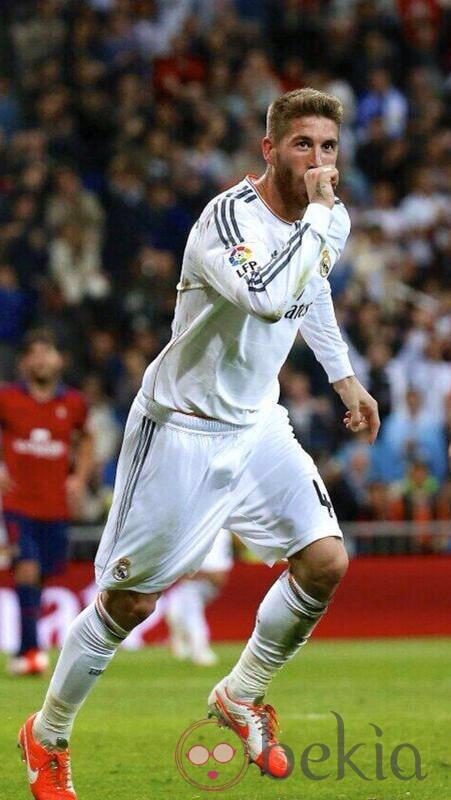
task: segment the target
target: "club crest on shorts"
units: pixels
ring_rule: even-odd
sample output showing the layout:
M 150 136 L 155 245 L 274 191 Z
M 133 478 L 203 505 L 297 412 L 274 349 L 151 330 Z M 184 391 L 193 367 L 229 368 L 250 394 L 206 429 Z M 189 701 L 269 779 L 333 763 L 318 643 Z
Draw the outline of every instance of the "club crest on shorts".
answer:
M 115 580 L 119 581 L 123 581 L 128 579 L 130 574 L 130 567 L 131 563 L 128 558 L 120 558 L 112 570 L 112 574 Z
M 326 277 L 329 273 L 331 266 L 331 260 L 329 252 L 325 247 L 321 253 L 320 266 L 319 272 L 322 277 Z

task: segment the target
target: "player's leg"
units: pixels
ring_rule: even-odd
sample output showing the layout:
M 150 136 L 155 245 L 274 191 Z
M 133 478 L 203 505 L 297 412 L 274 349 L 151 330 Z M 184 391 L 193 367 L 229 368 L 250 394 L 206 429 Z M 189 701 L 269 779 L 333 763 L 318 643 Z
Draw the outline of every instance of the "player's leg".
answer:
M 20 644 L 17 657 L 19 659 L 39 650 L 37 627 L 39 616 L 41 600 L 41 583 L 40 566 L 38 560 L 24 560 L 17 563 L 14 569 L 14 585 L 20 608 Z
M 313 630 L 326 612 L 332 596 L 347 568 L 348 558 L 341 540 L 330 536 L 315 541 L 301 550 L 289 559 L 289 567 L 270 588 L 258 609 L 254 631 L 239 661 L 229 677 L 230 691 L 234 696 L 247 702 L 261 702 L 275 673 L 305 645 Z
M 14 563 L 14 585 L 20 609 L 20 643 L 18 653 L 8 662 L 8 669 L 12 674 L 19 675 L 39 674 L 47 669 L 48 661 L 46 654 L 40 651 L 37 630 L 41 601 L 41 569 L 37 523 L 20 515 L 6 514 L 6 521 L 10 539 L 15 543 L 17 551 Z
M 37 741 L 54 746 L 67 747 L 75 717 L 100 675 L 104 672 L 114 656 L 119 646 L 131 630 L 147 618 L 154 609 L 158 595 L 116 590 L 98 593 L 95 601 L 81 612 L 69 629 L 42 708 L 34 720 L 33 732 Z
M 151 613 L 155 604 L 155 595 L 122 590 L 120 580 L 117 584 L 118 590 L 100 591 L 95 600 L 74 620 L 68 631 L 42 708 L 33 721 L 33 731 L 37 741 L 55 747 L 60 742 L 62 747 L 66 748 L 76 714 L 98 678 L 113 658 L 120 644 L 131 630 Z M 128 419 L 119 461 L 113 502 L 104 533 L 112 536 L 113 546 L 116 542 L 119 529 L 119 515 L 123 510 L 122 498 L 127 496 L 131 506 L 133 498 L 129 494 L 130 482 L 141 474 L 150 444 L 150 421 L 146 420 L 133 407 Z
M 256 727 L 254 739 L 251 744 L 254 759 L 261 767 L 265 745 L 275 742 L 273 711 L 261 704 L 272 677 L 305 643 L 326 610 L 330 599 L 347 566 L 347 557 L 341 541 L 341 533 L 323 483 L 311 459 L 294 440 L 283 411 L 277 409 L 243 475 L 241 498 L 237 490 L 240 507 L 226 522 L 253 550 L 270 564 L 283 557 L 289 558 L 289 568 L 272 586 L 259 607 L 254 631 L 237 664 L 227 678 L 215 687 L 209 699 L 210 708 L 214 713 L 234 719 L 250 718 L 246 723 L 252 730 L 253 720 L 263 715 L 265 722 Z M 274 764 L 266 770 L 283 776 L 285 759 L 275 748 L 272 753 Z M 269 733 L 266 738 L 261 735 L 262 728 Z
M 231 497 L 223 488 L 236 468 L 235 427 L 223 432 L 221 428 L 209 436 L 212 423 L 205 423 L 204 435 L 197 435 L 196 421 L 185 420 L 185 415 L 171 415 L 171 425 L 160 424 L 144 416 L 135 405 L 130 413 L 120 457 L 112 507 L 96 561 L 96 579 L 101 592 L 94 603 L 82 612 L 69 629 L 43 708 L 34 720 L 28 720 L 20 734 L 20 744 L 30 769 L 29 755 L 31 747 L 42 762 L 39 772 L 45 782 L 56 752 L 68 757 L 67 743 L 75 715 L 99 676 L 107 667 L 119 646 L 131 629 L 144 620 L 154 608 L 157 595 L 183 575 L 198 570 L 230 508 Z M 68 779 L 65 799 L 72 800 L 75 796 Z M 34 796 L 47 800 L 43 792 Z M 61 766 L 61 781 L 66 774 Z
M 206 607 L 218 596 L 226 582 L 233 563 L 231 552 L 231 536 L 229 532 L 221 530 L 216 538 L 212 548 L 203 562 L 199 571 L 193 578 L 181 581 L 166 596 L 166 618 L 170 630 L 172 651 L 177 658 L 189 658 L 195 663 L 201 666 L 209 666 L 217 663 L 217 656 L 210 647 L 210 633 L 206 615 Z
M 34 797 L 39 800 L 57 797 L 61 800 L 76 800 L 71 774 L 68 743 L 75 716 L 98 678 L 106 668 L 130 630 L 144 620 L 155 607 L 157 596 L 124 590 L 126 591 L 106 591 L 99 594 L 94 603 L 89 606 L 78 616 L 69 629 L 42 708 L 38 713 L 31 716 L 21 728 L 18 741 L 27 770 Z
M 200 666 L 209 666 L 217 663 L 217 657 L 210 647 L 210 632 L 205 613 L 207 606 L 217 597 L 225 583 L 227 576 L 226 572 L 213 573 L 201 571 L 194 578 L 181 581 L 167 596 L 166 617 L 170 630 L 172 651 L 177 658 L 188 658 Z

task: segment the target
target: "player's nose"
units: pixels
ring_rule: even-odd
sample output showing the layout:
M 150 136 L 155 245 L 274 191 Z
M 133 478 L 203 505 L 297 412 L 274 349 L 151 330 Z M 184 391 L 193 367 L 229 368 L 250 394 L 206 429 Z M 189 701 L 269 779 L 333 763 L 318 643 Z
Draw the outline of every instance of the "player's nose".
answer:
M 311 153 L 311 159 L 310 168 L 314 168 L 322 166 L 323 162 L 322 157 L 323 156 L 322 151 L 320 147 L 313 147 Z

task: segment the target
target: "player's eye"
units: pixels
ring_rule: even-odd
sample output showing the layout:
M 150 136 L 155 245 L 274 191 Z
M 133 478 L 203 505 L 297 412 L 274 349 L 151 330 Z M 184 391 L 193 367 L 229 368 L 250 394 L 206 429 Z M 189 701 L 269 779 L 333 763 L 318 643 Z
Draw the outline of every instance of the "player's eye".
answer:
M 296 146 L 301 147 L 301 149 L 308 149 L 309 145 L 308 141 L 302 140 L 298 142 Z
M 199 766 L 204 765 L 208 761 L 209 757 L 209 752 L 206 747 L 200 745 L 196 745 L 191 747 L 187 754 L 188 760 L 194 765 Z
M 229 763 L 227 762 L 231 761 L 235 753 L 235 749 L 231 745 L 227 743 L 221 743 L 216 745 L 212 753 L 213 756 L 216 761 L 222 764 Z

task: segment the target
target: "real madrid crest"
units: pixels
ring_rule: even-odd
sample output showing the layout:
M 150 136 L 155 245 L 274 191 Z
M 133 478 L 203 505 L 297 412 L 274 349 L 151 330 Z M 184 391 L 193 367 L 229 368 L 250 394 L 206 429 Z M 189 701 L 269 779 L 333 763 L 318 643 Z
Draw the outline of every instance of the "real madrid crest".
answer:
M 115 580 L 119 581 L 123 581 L 129 578 L 130 569 L 131 561 L 127 558 L 120 558 L 112 570 L 112 574 Z
M 321 253 L 320 266 L 320 275 L 326 278 L 329 273 L 331 266 L 331 260 L 329 252 L 326 247 Z

